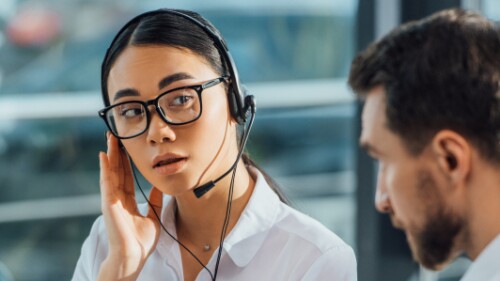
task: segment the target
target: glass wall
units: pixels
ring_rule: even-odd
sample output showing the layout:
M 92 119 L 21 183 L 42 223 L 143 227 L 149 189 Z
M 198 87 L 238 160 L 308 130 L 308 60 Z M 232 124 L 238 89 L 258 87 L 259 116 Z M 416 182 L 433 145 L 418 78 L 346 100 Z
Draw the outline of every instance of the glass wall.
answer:
M 100 63 L 106 48 L 118 28 L 134 15 L 147 10 L 159 8 L 158 1 L 106 0 L 41 0 L 35 1 L 1 0 L 0 8 L 0 280 L 69 280 L 79 255 L 81 244 L 88 234 L 91 224 L 100 213 L 97 153 L 105 149 L 104 126 L 96 113 L 101 106 L 99 87 Z M 210 19 L 224 35 L 238 67 L 241 79 L 257 98 L 259 108 L 248 148 L 251 155 L 282 185 L 295 207 L 319 220 L 354 246 L 354 188 L 353 157 L 357 142 L 353 132 L 355 111 L 352 98 L 346 87 L 345 79 L 354 50 L 356 0 L 332 1 L 326 0 L 294 1 L 193 1 L 168 1 L 170 8 L 193 9 Z
M 481 9 L 484 14 L 488 17 L 498 22 L 500 22 L 500 3 L 499 1 L 491 0 L 482 0 L 481 3 Z

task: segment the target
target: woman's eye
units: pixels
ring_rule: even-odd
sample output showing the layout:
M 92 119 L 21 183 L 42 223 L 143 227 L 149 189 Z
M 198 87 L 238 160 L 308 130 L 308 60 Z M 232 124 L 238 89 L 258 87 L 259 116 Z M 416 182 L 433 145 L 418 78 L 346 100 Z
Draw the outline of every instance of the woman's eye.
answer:
M 128 117 L 134 117 L 141 114 L 140 110 L 136 109 L 131 109 L 124 111 L 122 114 L 123 116 Z
M 189 109 L 194 106 L 197 102 L 198 96 L 195 90 L 190 88 L 183 88 L 181 89 L 175 90 L 161 97 L 159 101 L 159 106 L 167 111 L 176 111 Z
M 143 115 L 143 112 L 142 107 L 134 107 L 126 106 L 128 107 L 123 107 L 120 112 L 120 115 L 125 118 L 132 118 Z
M 193 98 L 192 96 L 182 95 L 183 96 L 178 96 L 173 99 L 171 103 L 172 106 L 175 106 L 184 105 L 190 102 Z

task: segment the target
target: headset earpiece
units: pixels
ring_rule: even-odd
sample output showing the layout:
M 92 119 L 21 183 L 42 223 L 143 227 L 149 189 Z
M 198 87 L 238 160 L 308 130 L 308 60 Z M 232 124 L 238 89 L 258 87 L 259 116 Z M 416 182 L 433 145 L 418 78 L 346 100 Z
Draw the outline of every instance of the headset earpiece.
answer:
M 237 96 L 234 90 L 232 83 L 231 83 L 228 88 L 228 102 L 231 115 L 237 122 L 238 124 L 242 124 L 242 119 L 239 117 L 241 116 L 238 104 L 237 97 Z
M 229 106 L 232 117 L 236 120 L 238 124 L 243 125 L 246 121 L 246 116 L 247 110 L 245 102 L 246 94 L 246 89 L 243 89 L 243 93 L 239 93 L 238 88 L 237 90 L 238 85 L 231 82 L 228 93 L 228 98 Z
M 250 109 L 250 113 L 252 114 L 255 114 L 256 110 L 256 101 L 254 96 L 252 95 L 246 95 L 245 98 L 245 115 Z

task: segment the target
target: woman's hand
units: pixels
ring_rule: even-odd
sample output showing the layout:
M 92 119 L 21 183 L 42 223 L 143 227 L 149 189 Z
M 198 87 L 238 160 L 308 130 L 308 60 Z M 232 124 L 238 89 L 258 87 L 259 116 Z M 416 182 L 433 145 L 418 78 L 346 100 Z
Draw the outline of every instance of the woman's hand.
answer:
M 149 207 L 147 215 L 143 216 L 139 212 L 135 196 L 133 177 L 130 163 L 125 151 L 119 148 L 118 141 L 114 136 L 108 133 L 108 153 L 100 152 L 99 156 L 100 162 L 100 184 L 102 200 L 101 207 L 109 241 L 109 253 L 102 265 L 99 274 L 99 280 L 135 280 L 140 272 L 146 260 L 155 248 L 161 230 L 160 225 L 151 207 Z M 162 192 L 153 186 L 150 193 L 149 199 L 157 214 L 161 214 L 162 204 Z

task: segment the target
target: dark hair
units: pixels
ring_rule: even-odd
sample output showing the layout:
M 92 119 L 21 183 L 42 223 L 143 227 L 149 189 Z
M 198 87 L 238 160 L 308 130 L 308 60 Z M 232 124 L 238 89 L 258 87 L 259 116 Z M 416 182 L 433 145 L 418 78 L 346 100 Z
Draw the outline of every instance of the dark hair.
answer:
M 349 77 L 349 84 L 358 95 L 363 96 L 374 87 L 383 85 L 386 96 L 386 112 L 388 128 L 403 138 L 407 150 L 414 155 L 419 155 L 438 130 L 450 129 L 469 139 L 483 157 L 496 163 L 500 163 L 500 31 L 497 25 L 476 13 L 459 9 L 451 9 L 439 12 L 422 20 L 407 23 L 397 28 L 379 41 L 372 44 L 358 55 L 353 61 Z
M 143 46 L 160 45 L 187 49 L 204 58 L 217 73 L 222 76 L 226 74 L 227 67 L 222 60 L 218 50 L 212 40 L 204 30 L 189 20 L 176 14 L 166 11 L 163 13 L 153 13 L 143 17 L 129 25 L 126 29 L 121 32 L 112 46 L 110 46 L 108 55 L 103 62 L 102 73 L 102 93 L 104 102 L 107 107 L 110 103 L 107 91 L 107 82 L 110 70 L 116 60 L 128 45 Z M 219 35 L 221 34 L 213 25 L 197 13 L 191 11 L 179 10 L 181 12 L 197 20 L 208 27 L 214 32 Z
M 122 31 L 109 49 L 108 55 L 104 59 L 102 67 L 102 95 L 105 106 L 110 105 L 107 89 L 107 85 L 109 73 L 114 63 L 120 55 L 129 45 L 138 46 L 157 46 L 157 45 L 188 49 L 206 60 L 216 73 L 221 76 L 227 75 L 227 64 L 223 60 L 219 50 L 215 45 L 213 39 L 200 27 L 191 21 L 177 14 L 168 12 L 166 9 L 165 12 L 151 13 L 128 25 L 126 29 Z M 260 171 L 270 186 L 276 193 L 282 202 L 288 202 L 281 189 L 269 175 L 250 159 L 248 155 L 244 154 L 242 158 L 245 164 L 254 167 Z M 213 32 L 222 38 L 220 32 L 207 20 L 197 13 L 191 11 L 181 10 L 174 10 L 190 16 L 209 28 Z

